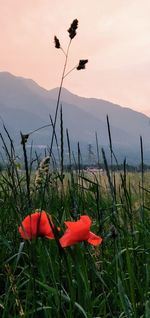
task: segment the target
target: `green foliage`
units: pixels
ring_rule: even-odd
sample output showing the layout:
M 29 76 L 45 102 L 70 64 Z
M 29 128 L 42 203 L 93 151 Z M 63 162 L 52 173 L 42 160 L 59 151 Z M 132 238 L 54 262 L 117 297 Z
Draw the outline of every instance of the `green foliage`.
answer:
M 103 153 L 106 170 L 94 172 L 81 170 L 76 162 L 76 170 L 71 169 L 62 176 L 63 167 L 61 159 L 60 168 L 56 169 L 54 165 L 46 169 L 44 180 L 37 189 L 35 181 L 37 174 L 29 168 L 31 163 L 28 161 L 28 175 L 16 164 L 12 150 L 7 149 L 9 163 L 4 171 L 1 171 L 0 182 L 0 243 L 1 247 L 0 300 L 0 311 L 1 317 L 95 317 L 148 317 L 150 309 L 149 298 L 149 290 L 150 264 L 149 260 L 150 238 L 149 228 L 150 224 L 149 215 L 149 206 L 150 198 L 148 188 L 149 173 L 133 173 L 127 172 L 124 165 L 124 171 L 115 172 L 109 169 L 104 152 Z M 44 238 L 23 242 L 18 231 L 18 227 L 25 215 L 37 209 L 44 209 L 52 215 L 55 224 L 63 229 L 64 220 L 76 220 L 80 214 L 88 214 L 93 220 L 93 230 L 104 238 L 102 246 L 95 248 L 83 242 L 60 251 L 55 240 L 48 240 Z

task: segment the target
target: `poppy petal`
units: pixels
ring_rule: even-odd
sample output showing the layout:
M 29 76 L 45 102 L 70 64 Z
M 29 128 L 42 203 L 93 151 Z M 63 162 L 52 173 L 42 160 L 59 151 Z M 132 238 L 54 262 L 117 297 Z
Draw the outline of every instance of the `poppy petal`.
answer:
M 39 213 L 37 212 L 35 213 L 34 213 L 25 217 L 25 218 L 22 222 L 22 226 L 19 227 L 19 232 L 22 238 L 26 240 L 34 238 L 38 237 L 37 236 L 37 226 L 39 217 Z
M 60 242 L 61 246 L 64 247 L 70 246 L 82 241 L 88 240 L 89 236 L 89 232 L 91 223 L 91 219 L 86 215 L 80 217 L 80 220 L 76 221 L 73 222 L 69 221 L 64 222 L 67 227 L 67 229 L 63 236 L 61 237 Z
M 51 225 L 53 226 L 52 220 L 50 215 L 46 215 L 48 214 L 44 211 L 42 211 L 40 220 L 39 225 L 39 235 L 43 237 L 44 236 L 50 239 L 53 239 L 54 237 L 53 231 L 52 230 Z
M 63 248 L 69 246 L 76 244 L 78 242 L 71 234 L 71 233 L 66 231 L 64 235 L 61 237 L 59 241 L 61 245 Z
M 69 229 L 73 230 L 77 228 L 83 227 L 83 223 L 84 224 L 88 227 L 90 228 L 91 224 L 91 218 L 90 220 L 89 216 L 83 215 L 85 216 L 81 216 L 80 219 L 81 220 L 75 221 L 68 221 L 64 222 L 65 224 L 68 228 Z
M 22 238 L 26 240 L 38 238 L 36 237 L 40 236 L 44 236 L 51 239 L 54 238 L 54 235 L 50 225 L 49 218 L 51 217 L 47 215 L 45 211 L 40 211 L 42 212 L 36 212 L 29 215 L 25 217 L 25 218 L 22 222 L 22 226 L 19 227 L 19 232 Z M 51 224 L 53 224 L 52 221 Z
M 102 238 L 99 236 L 98 236 L 92 232 L 89 232 L 90 235 L 89 236 L 88 241 L 87 239 L 88 243 L 89 243 L 95 246 L 97 246 L 101 244 L 102 242 Z

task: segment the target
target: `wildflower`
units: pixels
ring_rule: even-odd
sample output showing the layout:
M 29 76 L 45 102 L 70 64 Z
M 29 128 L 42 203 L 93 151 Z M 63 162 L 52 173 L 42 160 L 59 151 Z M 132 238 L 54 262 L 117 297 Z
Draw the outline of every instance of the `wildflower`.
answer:
M 60 47 L 60 43 L 59 39 L 55 36 L 54 37 L 55 48 L 60 49 L 61 45 Z
M 76 35 L 76 31 L 78 27 L 78 20 L 76 19 L 74 20 L 73 21 L 69 29 L 68 30 L 69 36 L 71 39 L 72 40 Z
M 54 236 L 53 231 L 51 227 L 51 224 L 53 227 L 52 219 L 51 221 L 51 216 L 46 213 L 45 211 L 40 211 L 42 212 L 36 212 L 30 215 L 26 216 L 24 220 L 23 219 L 22 224 L 19 228 L 19 232 L 22 238 L 26 240 L 38 238 L 36 237 L 45 237 L 50 239 L 54 239 Z
M 60 242 L 61 246 L 64 247 L 70 246 L 77 243 L 82 241 L 86 241 L 91 244 L 95 246 L 99 245 L 102 243 L 102 239 L 101 237 L 94 234 L 95 233 L 90 232 L 90 227 L 92 222 L 89 216 L 85 215 L 80 217 L 80 220 L 79 220 L 75 222 L 69 222 L 71 221 L 64 222 L 67 227 L 67 229 L 63 236 L 61 237 Z
M 88 59 L 83 59 L 81 60 L 80 60 L 78 65 L 76 69 L 78 70 L 85 69 L 85 65 L 88 63 Z

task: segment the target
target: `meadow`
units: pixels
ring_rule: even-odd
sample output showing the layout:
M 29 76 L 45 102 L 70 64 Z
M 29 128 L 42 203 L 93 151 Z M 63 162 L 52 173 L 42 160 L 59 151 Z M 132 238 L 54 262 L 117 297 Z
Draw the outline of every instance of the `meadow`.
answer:
M 150 228 L 149 207 L 150 197 L 149 193 L 150 173 L 142 171 L 138 173 L 128 172 L 124 163 L 124 171 L 114 172 L 107 165 L 104 171 L 93 172 L 81 170 L 78 162 L 76 169 L 66 172 L 56 168 L 48 156 L 37 164 L 37 170 L 32 171 L 30 161 L 26 162 L 27 171 L 21 168 L 16 162 L 12 141 L 9 147 L 3 144 L 7 155 L 8 164 L 5 170 L 1 170 L 0 183 L 0 242 L 1 246 L 0 305 L 1 317 L 117 317 L 149 317 L 150 313 L 149 292 L 149 281 L 150 267 L 149 260 L 150 236 L 149 226 Z M 20 235 L 18 229 L 26 215 L 34 213 L 36 210 L 49 212 L 56 227 L 62 228 L 56 234 L 55 240 L 50 240 L 45 237 L 38 236 L 34 239 L 24 240 Z M 94 247 L 85 240 L 64 248 L 59 245 L 58 241 L 66 229 L 64 221 L 77 221 L 81 215 L 88 215 L 92 221 L 91 231 L 103 238 L 102 244 Z
M 77 159 L 72 155 L 68 131 L 67 136 L 69 160 L 69 171 L 65 171 L 64 156 L 64 145 L 63 118 L 60 103 L 62 84 L 65 76 L 69 48 L 72 40 L 76 34 L 77 20 L 74 20 L 68 32 L 70 40 L 65 58 L 64 68 L 57 101 L 55 117 L 51 122 L 52 132 L 50 145 L 42 158 L 31 151 L 27 153 L 27 145 L 30 134 L 20 134 L 23 162 L 19 162 L 12 138 L 4 125 L 5 137 L 0 134 L 5 166 L 0 172 L 0 313 L 0 317 L 5 318 L 23 317 L 30 318 L 51 318 L 56 317 L 73 318 L 150 318 L 150 259 L 149 255 L 150 247 L 150 193 L 149 189 L 150 181 L 150 172 L 144 170 L 142 139 L 141 140 L 141 171 L 133 173 L 127 170 L 126 160 L 123 162 L 123 171 L 112 171 L 111 165 L 117 162 L 114 154 L 108 118 L 107 119 L 110 145 L 110 166 L 108 162 L 104 150 L 99 148 L 97 140 L 97 163 L 99 168 L 99 150 L 103 159 L 104 170 L 86 171 L 82 169 L 82 156 L 79 143 Z M 80 232 L 76 232 L 68 244 L 62 238 L 66 237 L 66 227 L 74 229 L 78 221 L 87 219 L 90 225 L 88 232 L 80 227 Z M 53 146 L 54 142 L 58 148 L 60 161 L 56 163 L 53 153 Z M 88 60 L 80 60 L 77 70 L 84 69 Z M 60 132 L 56 132 L 55 128 L 60 110 Z M 34 216 L 38 217 L 36 229 L 32 228 L 31 221 Z M 55 48 L 61 49 L 59 40 L 55 36 Z M 45 225 L 41 225 L 43 219 L 50 232 L 45 232 Z M 28 229 L 23 221 L 28 216 Z M 59 148 L 57 137 L 60 133 L 60 146 Z M 44 215 L 42 211 L 47 211 Z

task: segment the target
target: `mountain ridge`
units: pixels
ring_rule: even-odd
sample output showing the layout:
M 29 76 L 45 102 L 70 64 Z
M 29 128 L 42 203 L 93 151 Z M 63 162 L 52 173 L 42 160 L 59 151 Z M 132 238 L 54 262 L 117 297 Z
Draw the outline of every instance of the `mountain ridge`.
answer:
M 65 88 L 62 88 L 61 101 L 63 109 L 63 119 L 64 133 L 67 127 L 69 130 L 70 138 L 75 144 L 79 141 L 85 145 L 91 144 L 95 145 L 95 133 L 97 133 L 101 146 L 108 146 L 109 142 L 108 135 L 108 129 L 106 120 L 106 116 L 109 115 L 110 126 L 113 144 L 116 149 L 125 155 L 125 151 L 137 150 L 139 146 L 139 139 L 142 134 L 143 138 L 143 141 L 146 148 L 150 148 L 149 136 L 150 134 L 150 128 L 149 117 L 142 113 L 133 110 L 101 99 L 81 97 L 72 93 Z M 8 72 L 0 72 L 0 114 L 6 125 L 11 126 L 15 136 L 22 130 L 26 133 L 46 124 L 50 124 L 49 113 L 54 118 L 57 97 L 59 88 L 55 88 L 51 90 L 47 90 L 38 85 L 35 81 L 12 75 Z M 35 134 L 35 140 L 36 144 L 43 142 L 46 144 L 50 141 L 51 130 L 47 129 Z M 57 131 L 60 135 L 60 125 L 59 120 L 60 114 L 58 114 Z M 3 129 L 1 124 L 0 129 Z

